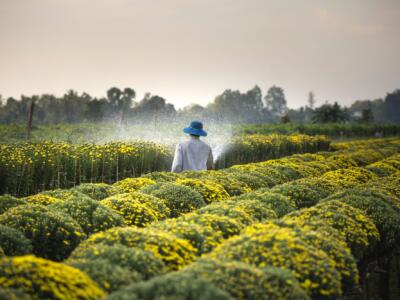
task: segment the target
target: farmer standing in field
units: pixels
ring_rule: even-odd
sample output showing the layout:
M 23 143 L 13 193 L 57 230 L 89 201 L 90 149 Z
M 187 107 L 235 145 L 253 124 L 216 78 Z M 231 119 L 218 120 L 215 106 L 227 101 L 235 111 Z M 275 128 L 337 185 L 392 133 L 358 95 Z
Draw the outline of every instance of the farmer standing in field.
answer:
M 200 140 L 200 136 L 207 136 L 207 132 L 203 130 L 203 126 L 202 122 L 198 121 L 192 121 L 189 127 L 184 128 L 182 132 L 189 134 L 190 139 L 187 141 L 179 143 L 176 147 L 175 154 L 172 166 L 172 172 L 179 173 L 188 170 L 203 170 L 212 169 L 213 165 L 213 157 L 211 147 L 206 143 Z

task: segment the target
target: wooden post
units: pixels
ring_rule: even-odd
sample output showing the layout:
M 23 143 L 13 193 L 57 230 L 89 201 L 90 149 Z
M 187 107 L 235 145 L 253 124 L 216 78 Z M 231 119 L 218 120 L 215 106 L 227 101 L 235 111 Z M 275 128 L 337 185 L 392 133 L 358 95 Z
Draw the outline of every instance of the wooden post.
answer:
M 28 115 L 27 132 L 27 139 L 29 140 L 31 136 L 32 124 L 33 115 L 34 109 L 34 100 L 32 97 L 29 110 Z

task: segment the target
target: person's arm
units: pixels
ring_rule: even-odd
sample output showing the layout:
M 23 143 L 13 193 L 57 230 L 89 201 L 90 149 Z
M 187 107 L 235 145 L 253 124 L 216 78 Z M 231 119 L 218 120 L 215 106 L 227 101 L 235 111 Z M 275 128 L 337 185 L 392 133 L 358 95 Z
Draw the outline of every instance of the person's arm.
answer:
M 182 162 L 182 155 L 180 146 L 179 144 L 176 146 L 175 153 L 172 165 L 171 172 L 179 173 L 182 172 L 183 163 Z
M 210 149 L 208 158 L 207 163 L 207 169 L 210 170 L 214 169 L 214 165 L 213 158 L 212 150 Z

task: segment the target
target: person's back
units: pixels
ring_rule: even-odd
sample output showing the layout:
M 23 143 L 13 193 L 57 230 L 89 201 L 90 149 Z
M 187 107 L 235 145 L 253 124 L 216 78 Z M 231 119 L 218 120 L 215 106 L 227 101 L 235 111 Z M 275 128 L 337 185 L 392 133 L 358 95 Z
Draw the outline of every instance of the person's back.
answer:
M 190 127 L 184 129 L 184 132 L 190 134 L 190 139 L 177 145 L 171 171 L 177 173 L 182 172 L 186 170 L 204 170 L 211 169 L 213 161 L 211 146 L 200 140 L 199 136 L 205 136 L 208 134 L 202 130 L 202 123 L 195 121 L 191 123 Z

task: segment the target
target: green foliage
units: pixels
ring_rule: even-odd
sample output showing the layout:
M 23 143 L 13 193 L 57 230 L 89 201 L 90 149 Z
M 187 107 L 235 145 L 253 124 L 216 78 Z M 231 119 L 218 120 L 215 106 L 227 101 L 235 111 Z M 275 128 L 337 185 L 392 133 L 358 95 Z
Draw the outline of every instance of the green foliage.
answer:
M 164 200 L 166 204 L 171 211 L 171 217 L 176 217 L 182 214 L 190 212 L 205 205 L 204 201 L 199 193 L 191 188 L 177 184 L 171 183 L 160 183 L 148 186 L 143 188 L 141 192 L 149 194 Z
M 135 198 L 132 194 L 120 194 L 113 196 L 109 197 L 100 201 L 101 204 L 123 217 L 126 225 L 130 226 L 134 225 L 136 226 L 143 227 L 154 221 L 158 221 L 158 216 L 157 211 L 154 210 L 148 205 Z
M 25 200 L 21 199 L 19 199 L 10 195 L 1 195 L 0 198 L 0 214 L 2 214 L 12 207 L 17 207 L 15 206 L 27 204 L 27 203 Z
M 245 226 L 243 223 L 233 218 L 225 216 L 209 214 L 205 213 L 204 214 L 190 213 L 192 214 L 187 214 L 181 217 L 181 219 L 190 223 L 195 223 L 200 225 L 204 227 L 208 230 L 212 230 L 216 232 L 221 233 L 224 238 L 226 239 L 232 236 L 239 234 L 240 232 Z
M 19 289 L 23 292 L 29 295 L 35 300 L 44 299 L 67 300 L 94 300 L 102 298 L 105 294 L 89 277 L 80 271 L 67 265 L 29 255 L 0 259 L 0 281 L 3 288 Z
M 110 196 L 117 194 L 121 192 L 117 187 L 103 183 L 83 183 L 71 189 L 77 191 L 90 197 L 95 200 L 101 200 Z
M 162 222 L 158 222 L 151 225 L 151 228 L 155 228 L 167 232 L 169 232 L 177 236 L 190 242 L 193 247 L 197 249 L 199 255 L 209 252 L 219 244 L 223 239 L 222 233 L 210 227 L 201 225 L 196 223 L 183 220 L 183 218 L 177 218 L 175 219 L 170 219 Z
M 23 233 L 22 233 L 17 229 L 2 225 L 0 225 L 0 247 L 4 252 L 5 255 L 9 256 L 13 256 L 24 255 L 32 252 L 32 245 L 29 239 L 26 238 Z
M 364 189 L 349 189 L 349 190 L 335 194 L 323 200 L 325 201 L 337 200 L 359 209 L 363 211 L 374 223 L 379 231 L 381 238 L 381 240 L 378 246 L 381 251 L 390 251 L 400 240 L 400 209 L 398 209 L 394 206 L 394 202 L 388 197 L 376 191 Z
M 296 206 L 293 200 L 287 197 L 277 193 L 270 192 L 270 189 L 260 189 L 250 193 L 244 194 L 240 196 L 231 198 L 236 201 L 247 200 L 256 200 L 264 204 L 266 208 L 272 209 L 277 215 L 277 217 L 281 217 L 295 210 Z
M 191 299 L 202 300 L 233 300 L 233 298 L 227 293 L 215 287 L 207 281 L 200 279 L 195 279 L 180 272 L 172 272 L 172 273 L 162 276 L 154 278 L 148 281 L 135 284 L 129 286 L 109 295 L 105 300 L 157 300 L 161 299 L 180 300 L 187 300 Z
M 297 208 L 309 207 L 315 205 L 319 200 L 324 197 L 314 189 L 310 188 L 305 185 L 302 185 L 296 182 L 289 182 L 287 183 L 276 186 L 271 189 L 271 192 L 281 194 L 288 197 L 296 203 Z
M 205 259 L 196 262 L 180 271 L 193 279 L 202 279 L 207 281 L 219 288 L 227 292 L 236 299 L 304 299 L 310 299 L 299 285 L 298 281 L 288 272 L 281 269 L 273 268 L 266 268 L 262 270 L 244 263 L 236 262 L 228 262 L 215 260 Z
M 93 245 L 102 243 L 108 245 L 121 244 L 125 246 L 138 248 L 150 251 L 158 258 L 162 259 L 169 270 L 176 270 L 193 261 L 195 258 L 196 251 L 189 242 L 179 238 L 172 234 L 153 229 L 129 227 L 116 227 L 104 232 L 101 232 L 91 235 L 87 240 L 80 244 L 76 251 L 80 252 Z
M 109 293 L 117 290 L 132 283 L 137 282 L 143 280 L 139 273 L 129 270 L 118 265 L 113 265 L 109 263 L 109 261 L 101 259 L 97 259 L 95 260 L 68 260 L 67 264 L 75 268 L 80 270 L 86 274 L 104 290 Z
M 8 288 L 4 288 L 0 287 L 0 300 L 31 300 L 31 297 L 20 290 Z
M 220 260 L 227 261 L 233 260 L 238 261 L 245 262 L 258 267 L 271 266 L 281 268 L 290 271 L 300 281 L 300 286 L 306 290 L 313 298 L 322 299 L 337 299 L 341 294 L 341 278 L 335 267 L 335 263 L 329 258 L 325 252 L 300 239 L 292 229 L 288 228 L 277 228 L 266 231 L 248 230 L 239 236 L 231 238 L 213 251 L 210 255 Z
M 79 224 L 69 216 L 47 208 L 42 206 L 28 204 L 9 209 L 6 213 L 0 215 L 0 224 L 14 228 L 20 231 L 32 242 L 33 248 L 33 253 L 39 256 L 55 260 L 61 260 L 67 257 L 72 251 L 86 236 Z
M 86 196 L 84 197 L 75 196 L 59 203 L 53 204 L 48 207 L 50 208 L 68 215 L 72 217 L 82 228 L 87 235 L 97 232 L 106 230 L 113 227 L 120 226 L 124 224 L 123 218 L 105 206 L 101 205 L 98 201 L 92 199 Z
M 119 244 L 110 245 L 99 243 L 100 244 L 95 244 L 85 247 L 77 248 L 68 259 L 75 260 L 95 260 L 99 259 L 108 261 L 108 264 L 122 267 L 132 271 L 138 272 L 145 280 L 155 276 L 160 275 L 165 272 L 166 268 L 162 260 L 154 255 L 152 252 L 137 248 L 132 248 Z
M 195 214 L 208 214 L 220 216 L 225 216 L 233 219 L 245 225 L 249 225 L 257 220 L 243 209 L 234 206 L 238 203 L 230 201 L 226 201 L 221 203 L 216 203 L 208 205 L 200 209 L 196 210 Z

